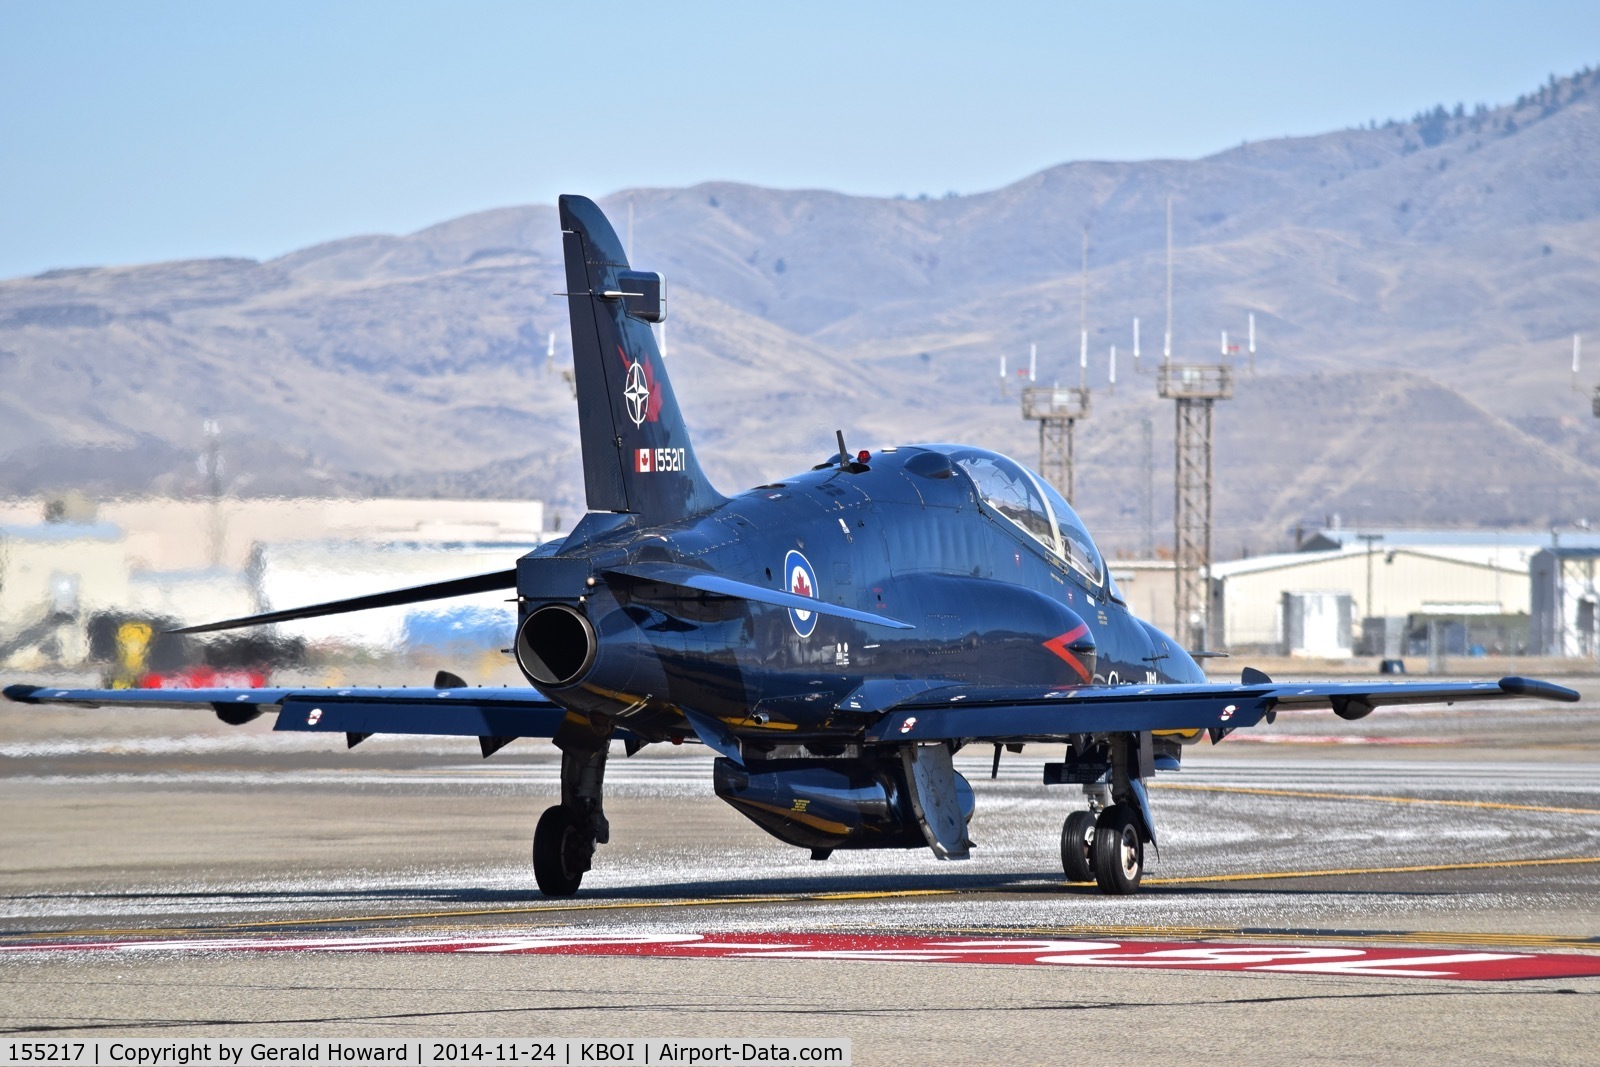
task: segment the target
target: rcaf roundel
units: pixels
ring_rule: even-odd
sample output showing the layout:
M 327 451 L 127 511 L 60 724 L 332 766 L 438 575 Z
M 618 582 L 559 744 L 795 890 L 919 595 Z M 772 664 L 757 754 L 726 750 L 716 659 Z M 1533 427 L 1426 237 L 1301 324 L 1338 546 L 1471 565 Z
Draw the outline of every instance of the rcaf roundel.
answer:
M 791 549 L 786 556 L 784 569 L 787 590 L 793 594 L 814 598 L 818 597 L 818 585 L 814 569 L 804 555 Z M 817 620 L 817 613 L 800 609 L 789 608 L 789 616 L 794 630 L 802 638 L 809 637 L 815 628 Z

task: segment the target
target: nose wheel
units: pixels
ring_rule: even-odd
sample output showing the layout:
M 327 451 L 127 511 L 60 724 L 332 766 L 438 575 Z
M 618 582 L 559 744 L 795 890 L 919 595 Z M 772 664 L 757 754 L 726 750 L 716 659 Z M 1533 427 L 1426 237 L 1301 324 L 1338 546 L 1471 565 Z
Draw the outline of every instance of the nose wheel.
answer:
M 1063 825 L 1061 840 L 1061 855 L 1063 868 L 1068 881 L 1077 882 L 1095 881 L 1093 845 L 1096 825 L 1095 813 L 1085 810 L 1075 810 L 1068 815 Z
M 577 892 L 584 873 L 590 868 L 596 842 L 586 819 L 569 807 L 556 805 L 545 810 L 536 826 L 533 843 L 532 856 L 535 879 L 540 889 L 547 897 L 571 897 Z
M 1130 805 L 1116 804 L 1103 809 L 1096 823 L 1093 841 L 1093 876 L 1104 893 L 1114 895 L 1131 895 L 1137 891 L 1143 870 L 1143 846 L 1138 817 Z

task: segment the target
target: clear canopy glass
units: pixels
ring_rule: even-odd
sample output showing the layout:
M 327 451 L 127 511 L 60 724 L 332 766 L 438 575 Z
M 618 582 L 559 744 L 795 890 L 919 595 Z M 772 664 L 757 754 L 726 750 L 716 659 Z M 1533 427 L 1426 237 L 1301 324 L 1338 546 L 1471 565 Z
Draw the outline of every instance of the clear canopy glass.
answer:
M 1096 588 L 1105 585 L 1105 572 L 1102 558 L 1078 515 L 1057 491 L 1032 471 L 1003 455 L 978 448 L 937 446 L 971 479 L 980 501 L 1067 564 Z

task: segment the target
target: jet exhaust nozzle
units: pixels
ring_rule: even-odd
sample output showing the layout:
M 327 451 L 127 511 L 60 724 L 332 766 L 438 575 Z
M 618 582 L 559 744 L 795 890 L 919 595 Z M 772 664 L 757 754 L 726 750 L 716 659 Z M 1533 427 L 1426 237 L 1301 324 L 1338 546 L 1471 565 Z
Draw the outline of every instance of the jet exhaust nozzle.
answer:
M 582 613 L 566 604 L 550 604 L 536 610 L 527 616 L 518 628 L 514 651 L 519 668 L 534 684 L 558 688 L 575 682 L 586 674 L 595 662 L 598 646 L 594 628 Z

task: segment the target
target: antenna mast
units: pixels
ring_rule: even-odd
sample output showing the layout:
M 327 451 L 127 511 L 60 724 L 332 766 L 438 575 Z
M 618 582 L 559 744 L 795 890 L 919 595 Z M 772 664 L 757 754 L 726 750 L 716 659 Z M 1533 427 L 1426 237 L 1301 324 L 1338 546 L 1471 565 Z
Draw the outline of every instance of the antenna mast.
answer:
M 1143 556 L 1148 559 L 1155 557 L 1154 518 L 1154 469 L 1153 424 L 1152 419 L 1144 418 L 1141 424 L 1143 453 L 1143 494 L 1142 509 L 1143 531 Z
M 206 446 L 203 467 L 209 500 L 209 517 L 208 546 L 210 567 L 214 569 L 222 565 L 225 543 L 225 527 L 222 509 L 223 483 L 223 463 L 220 440 L 220 425 L 217 420 L 207 418 L 203 423 Z
M 1087 321 L 1086 317 L 1087 295 L 1087 273 L 1088 231 L 1086 225 L 1082 232 L 1080 280 L 1080 388 L 1086 388 L 1088 354 Z
M 1581 339 L 1579 334 L 1575 333 L 1573 339 L 1573 361 L 1572 365 L 1573 379 L 1573 386 L 1576 391 L 1583 392 L 1578 380 L 1581 354 L 1580 343 Z M 1600 418 L 1600 385 L 1597 385 L 1594 391 L 1592 405 L 1592 410 L 1595 417 Z
M 1077 388 L 1056 386 L 1045 388 L 1036 386 L 1036 346 L 1030 346 L 1029 386 L 1022 390 L 1022 415 L 1039 423 L 1039 473 L 1059 490 L 1068 502 L 1072 502 L 1075 490 L 1075 427 L 1077 420 L 1088 416 L 1090 392 L 1086 383 L 1088 358 L 1087 339 L 1087 269 L 1088 231 L 1086 225 L 1082 232 L 1080 271 L 1080 384 Z
M 1163 362 L 1170 362 L 1172 350 L 1173 288 L 1172 218 L 1172 198 L 1169 194 L 1166 200 L 1166 323 L 1163 354 Z

